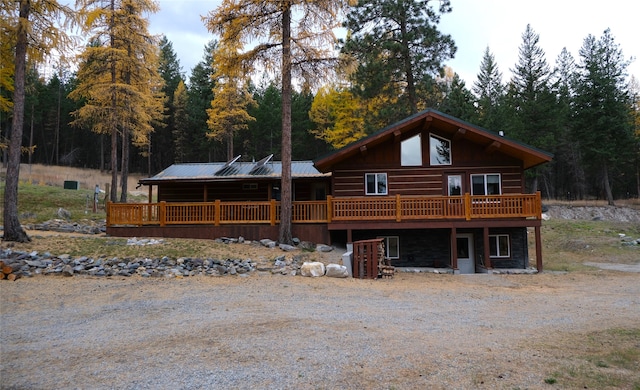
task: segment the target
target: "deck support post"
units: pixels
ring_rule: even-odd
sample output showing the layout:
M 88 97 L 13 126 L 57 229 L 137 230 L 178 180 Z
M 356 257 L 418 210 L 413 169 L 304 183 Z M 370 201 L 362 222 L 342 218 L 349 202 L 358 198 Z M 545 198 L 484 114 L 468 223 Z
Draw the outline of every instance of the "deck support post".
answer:
M 270 204 L 270 224 L 271 226 L 275 226 L 276 224 L 276 213 L 277 215 L 276 208 L 277 208 L 275 199 L 271 199 Z
M 543 271 L 542 249 L 541 236 L 541 226 L 536 226 L 534 227 L 535 233 L 535 237 L 536 243 L 535 241 L 536 255 L 536 267 L 539 273 Z
M 165 226 L 166 224 L 166 203 L 165 201 L 161 201 L 160 203 L 159 201 L 159 218 L 160 226 Z
M 484 227 L 483 232 L 484 252 L 483 250 L 484 256 L 484 266 L 488 269 L 492 269 L 492 266 L 490 256 L 490 246 L 489 233 L 489 229 L 488 227 Z
M 456 227 L 452 227 L 451 230 L 450 244 L 451 250 L 451 265 L 454 272 L 455 274 L 458 270 L 458 266 L 457 247 L 457 231 Z

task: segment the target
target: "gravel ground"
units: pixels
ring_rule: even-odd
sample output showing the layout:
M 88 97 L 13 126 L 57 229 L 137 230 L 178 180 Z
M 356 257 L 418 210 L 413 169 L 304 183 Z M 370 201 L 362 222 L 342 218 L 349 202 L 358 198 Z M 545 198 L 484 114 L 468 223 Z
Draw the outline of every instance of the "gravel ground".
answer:
M 553 340 L 616 327 L 636 327 L 640 321 L 640 279 L 637 275 L 603 271 L 594 274 L 478 275 L 397 274 L 393 279 L 373 280 L 292 277 L 257 272 L 247 277 L 202 277 L 179 279 L 60 277 L 36 277 L 1 283 L 1 389 L 16 389 L 388 389 L 551 388 L 544 381 L 553 369 L 553 364 L 563 359 L 540 346 Z

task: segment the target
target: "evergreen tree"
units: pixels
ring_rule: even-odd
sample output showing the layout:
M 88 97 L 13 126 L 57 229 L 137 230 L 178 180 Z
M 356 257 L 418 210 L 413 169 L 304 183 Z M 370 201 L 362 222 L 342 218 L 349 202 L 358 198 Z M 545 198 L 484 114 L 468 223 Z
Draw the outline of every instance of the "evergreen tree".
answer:
M 154 130 L 151 147 L 152 151 L 151 158 L 151 171 L 154 172 L 161 170 L 177 160 L 176 151 L 173 146 L 175 145 L 176 129 L 179 127 L 183 127 L 187 124 L 178 124 L 176 116 L 176 107 L 174 107 L 174 95 L 178 86 L 184 79 L 181 73 L 181 68 L 172 44 L 165 36 L 162 36 L 159 45 L 159 57 L 158 72 L 164 81 L 162 92 L 167 98 L 164 102 L 164 120 L 154 125 Z
M 355 60 L 357 67 L 351 78 L 355 93 L 365 100 L 378 100 L 369 115 L 377 116 L 370 122 L 389 124 L 425 108 L 433 99 L 434 78 L 442 71 L 442 63 L 454 56 L 456 49 L 452 36 L 442 34 L 437 28 L 441 14 L 451 12 L 450 0 L 439 1 L 439 7 L 431 6 L 429 1 L 408 0 L 404 1 L 388 0 L 360 0 L 348 13 L 345 25 L 349 32 L 347 39 L 342 48 L 342 53 Z
M 528 24 L 522 36 L 523 41 L 519 49 L 518 63 L 512 71 L 513 75 L 509 88 L 507 103 L 509 111 L 509 126 L 505 130 L 514 138 L 541 149 L 554 152 L 557 134 L 556 130 L 559 122 L 556 112 L 556 102 L 550 86 L 551 71 L 546 61 L 544 52 L 539 46 L 539 36 Z M 549 170 L 552 165 L 547 165 L 526 172 L 532 179 L 531 187 L 532 191 L 538 190 L 539 176 L 542 175 L 545 180 L 545 191 L 547 196 L 553 196 L 553 191 L 550 185 Z
M 213 91 L 215 84 L 213 77 L 214 72 L 213 53 L 217 48 L 217 41 L 212 40 L 205 46 L 203 60 L 196 64 L 192 70 L 187 91 L 188 96 L 187 115 L 189 119 L 189 133 L 187 137 L 190 145 L 190 150 L 186 158 L 189 161 L 218 161 L 222 160 L 224 153 L 220 144 L 208 138 L 206 135 L 208 131 L 207 123 L 208 115 L 206 111 L 210 106 L 214 96 Z
M 573 100 L 575 96 L 574 88 L 576 84 L 576 74 L 577 70 L 574 58 L 564 47 L 557 59 L 553 75 L 553 91 L 557 98 L 557 105 L 555 110 L 558 120 L 556 142 L 556 153 L 552 163 L 555 170 L 555 179 L 556 197 L 562 197 L 568 199 L 583 199 L 587 191 L 585 171 L 578 143 L 574 142 L 572 129 L 573 125 L 572 120 Z
M 614 195 L 612 185 L 612 172 L 621 172 L 625 164 L 630 164 L 635 155 L 635 140 L 633 136 L 633 119 L 630 112 L 632 106 L 626 81 L 626 69 L 629 64 L 608 28 L 599 40 L 590 34 L 584 41 L 579 53 L 581 60 L 575 98 L 575 117 L 574 138 L 580 145 L 584 164 L 590 168 L 595 179 L 602 184 L 602 190 L 609 204 L 614 206 Z
M 175 124 L 173 132 L 175 162 L 178 163 L 185 162 L 189 147 L 188 141 L 189 131 L 189 120 L 187 108 L 188 99 L 186 87 L 184 83 L 181 80 L 175 90 L 172 104 L 174 111 Z
M 504 87 L 502 84 L 502 74 L 499 70 L 494 56 L 487 47 L 485 50 L 478 75 L 472 89 L 476 97 L 478 125 L 482 126 L 489 129 L 497 130 L 502 128 L 503 124 L 501 113 L 501 107 L 504 97 Z
M 437 106 L 439 110 L 445 113 L 466 121 L 473 123 L 477 122 L 477 118 L 474 103 L 474 97 L 470 90 L 466 88 L 465 82 L 460 77 L 456 72 L 450 82 L 446 84 L 444 100 Z
M 254 89 L 253 98 L 255 105 L 251 106 L 248 111 L 250 115 L 257 120 L 250 122 L 247 130 L 239 133 L 239 137 L 241 141 L 241 154 L 256 160 L 260 159 L 272 153 L 275 159 L 281 160 L 281 144 L 279 141 L 281 136 L 282 122 L 282 100 L 281 89 L 275 82 L 269 82 Z

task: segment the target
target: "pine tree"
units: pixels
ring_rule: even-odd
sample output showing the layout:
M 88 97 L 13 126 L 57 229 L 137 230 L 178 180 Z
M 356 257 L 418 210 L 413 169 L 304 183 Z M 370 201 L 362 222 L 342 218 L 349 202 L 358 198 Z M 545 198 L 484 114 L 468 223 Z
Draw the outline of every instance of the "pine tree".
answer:
M 288 244 L 292 242 L 291 228 L 292 212 L 291 156 L 291 126 L 292 78 L 294 74 L 305 80 L 311 81 L 327 74 L 337 60 L 330 61 L 335 43 L 334 28 L 338 27 L 337 19 L 342 9 L 344 0 L 288 0 L 276 2 L 266 2 L 258 0 L 223 0 L 223 4 L 204 18 L 209 31 L 220 34 L 220 45 L 239 48 L 246 44 L 253 43 L 251 47 L 226 63 L 217 63 L 218 70 L 223 74 L 238 68 L 253 69 L 253 65 L 260 62 L 268 69 L 280 68 L 282 95 L 282 162 L 281 185 L 281 208 L 279 241 Z
M 159 56 L 158 73 L 164 81 L 162 92 L 167 98 L 164 102 L 163 121 L 154 125 L 154 129 L 152 143 L 151 147 L 153 151 L 151 158 L 152 165 L 151 170 L 155 172 L 160 171 L 176 160 L 174 145 L 176 140 L 176 128 L 180 126 L 176 117 L 176 109 L 173 104 L 174 102 L 174 95 L 179 84 L 184 81 L 183 77 L 181 73 L 181 68 L 172 44 L 165 36 L 162 36 L 159 43 Z
M 187 90 L 188 98 L 187 113 L 189 120 L 190 131 L 187 137 L 190 145 L 190 151 L 188 159 L 191 161 L 218 161 L 217 155 L 222 155 L 220 143 L 207 138 L 208 127 L 207 126 L 208 115 L 206 111 L 210 106 L 213 99 L 213 90 L 215 86 L 215 81 L 213 78 L 214 69 L 213 56 L 214 51 L 217 50 L 217 41 L 213 40 L 205 44 L 203 59 L 192 69 Z
M 499 70 L 494 56 L 487 47 L 484 53 L 477 79 L 472 88 L 476 98 L 478 117 L 478 124 L 486 128 L 495 130 L 501 128 L 503 124 L 500 112 L 504 97 L 504 87 L 502 83 L 502 74 Z
M 180 81 L 174 92 L 172 105 L 174 110 L 175 125 L 173 131 L 175 163 L 179 163 L 186 162 L 189 148 L 188 140 L 189 132 L 189 118 L 187 109 L 188 99 L 187 90 L 183 81 Z
M 575 119 L 574 138 L 580 145 L 584 163 L 594 172 L 594 176 L 602 183 L 602 190 L 609 204 L 614 206 L 614 196 L 611 181 L 611 174 L 635 158 L 633 131 L 632 105 L 626 81 L 626 69 L 629 64 L 608 28 L 599 40 L 590 34 L 584 41 L 579 53 L 581 60 L 575 98 Z
M 466 86 L 464 82 L 456 72 L 452 78 L 450 83 L 446 84 L 444 100 L 437 106 L 439 110 L 455 117 L 472 123 L 477 123 L 474 102 L 474 97 L 470 90 Z
M 349 11 L 345 26 L 350 32 L 341 52 L 354 59 L 357 67 L 351 78 L 356 93 L 365 100 L 383 98 L 386 109 L 377 115 L 382 118 L 375 120 L 391 123 L 425 108 L 432 99 L 435 76 L 441 73 L 444 61 L 454 57 L 456 49 L 452 36 L 442 34 L 437 28 L 441 14 L 451 12 L 450 0 L 439 1 L 437 7 L 430 5 L 430 1 L 407 0 L 403 1 L 389 0 L 361 0 Z
M 556 101 L 550 85 L 551 72 L 545 58 L 545 53 L 539 45 L 539 36 L 528 24 L 522 36 L 522 43 L 519 48 L 518 62 L 512 71 L 513 75 L 509 88 L 507 103 L 510 114 L 510 126 L 506 129 L 512 137 L 533 146 L 549 151 L 554 152 L 555 148 L 559 119 L 556 113 Z M 531 191 L 538 191 L 539 177 L 541 174 L 545 180 L 546 196 L 552 196 L 554 191 L 550 188 L 548 175 L 551 164 L 527 172 L 532 179 L 531 186 Z

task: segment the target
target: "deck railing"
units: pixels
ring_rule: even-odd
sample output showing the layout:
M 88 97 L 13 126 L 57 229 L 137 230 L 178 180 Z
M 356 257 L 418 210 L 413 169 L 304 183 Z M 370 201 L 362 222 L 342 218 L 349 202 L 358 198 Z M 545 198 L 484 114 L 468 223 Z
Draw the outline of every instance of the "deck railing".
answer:
M 539 193 L 532 194 L 482 196 L 472 196 L 468 194 L 460 196 L 397 196 L 337 198 L 329 196 L 325 201 L 295 201 L 292 206 L 292 223 L 322 223 L 360 221 L 383 221 L 436 220 L 511 218 L 528 218 L 541 219 L 541 198 Z M 128 225 L 185 225 L 204 224 L 218 226 L 224 224 L 278 224 L 280 215 L 280 202 L 273 201 L 253 202 L 223 202 L 218 200 L 214 202 L 107 203 L 107 226 Z

